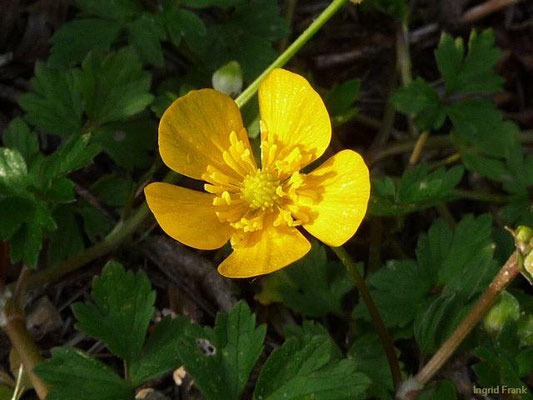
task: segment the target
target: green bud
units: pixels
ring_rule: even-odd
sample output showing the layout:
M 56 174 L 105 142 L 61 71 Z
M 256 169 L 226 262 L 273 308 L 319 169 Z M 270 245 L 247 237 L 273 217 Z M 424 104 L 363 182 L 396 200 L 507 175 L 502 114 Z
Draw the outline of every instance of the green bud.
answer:
M 506 322 L 509 320 L 517 321 L 520 315 L 520 308 L 519 303 L 514 296 L 505 291 L 501 293 L 499 298 L 486 315 L 483 322 L 485 330 L 492 334 L 498 334 L 502 329 Z
M 242 71 L 240 65 L 237 61 L 232 61 L 221 67 L 213 74 L 212 79 L 213 88 L 230 96 L 237 95 L 242 91 L 243 82 L 243 78 Z
M 525 347 L 526 346 L 533 346 L 533 314 L 529 313 L 521 316 L 517 324 L 517 334 L 520 340 L 520 345 Z
M 524 243 L 528 244 L 533 237 L 533 231 L 530 227 L 526 226 L 519 226 L 516 231 L 515 233 L 515 237 L 518 242 Z

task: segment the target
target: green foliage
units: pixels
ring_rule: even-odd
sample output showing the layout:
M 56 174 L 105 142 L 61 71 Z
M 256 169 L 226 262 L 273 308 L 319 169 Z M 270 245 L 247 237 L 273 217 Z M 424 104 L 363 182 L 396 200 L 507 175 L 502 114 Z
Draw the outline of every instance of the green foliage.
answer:
M 330 313 L 340 315 L 344 315 L 343 301 L 347 293 L 353 289 L 353 283 L 346 273 L 346 269 L 339 263 L 328 261 L 324 247 L 315 243 L 309 254 L 301 260 L 289 267 L 268 276 L 263 283 L 263 290 L 255 297 L 264 304 L 277 301 L 285 303 L 289 307 L 305 316 L 314 317 L 321 317 Z
M 457 392 L 455 387 L 453 383 L 449 381 L 440 381 L 435 385 L 425 390 L 419 394 L 417 398 L 421 400 L 457 400 Z
M 334 116 L 340 116 L 353 113 L 355 109 L 354 104 L 358 97 L 361 85 L 361 81 L 357 79 L 351 79 L 353 80 L 348 80 L 340 84 L 334 85 L 329 91 L 325 100 L 330 115 Z
M 382 317 L 387 326 L 394 326 L 403 327 L 412 322 L 422 301 L 431 289 L 431 282 L 426 272 L 416 265 L 415 261 L 394 261 L 388 263 L 386 266 L 380 269 L 368 279 L 368 283 L 371 289 L 372 296 L 382 314 Z M 356 313 L 362 312 L 366 318 L 369 318 L 366 310 L 366 306 L 361 302 L 356 310 Z
M 385 216 L 400 215 L 417 211 L 442 203 L 452 200 L 455 197 L 454 190 L 461 180 L 465 170 L 460 166 L 453 167 L 447 171 L 445 168 L 440 168 L 430 173 L 427 164 L 421 164 L 414 168 L 407 170 L 399 181 L 394 181 L 391 177 L 380 178 L 376 178 L 372 180 L 373 191 L 370 203 L 370 214 L 378 216 Z
M 438 92 L 423 79 L 417 78 L 408 86 L 397 90 L 392 97 L 392 101 L 399 110 L 407 114 L 414 115 L 416 124 L 423 130 L 434 129 L 440 128 L 444 122 L 446 117 L 444 108 L 442 104 Z
M 142 65 L 138 62 L 134 53 L 128 49 L 123 49 L 114 54 L 104 57 L 92 52 L 84 61 L 80 78 L 80 83 L 84 96 L 86 113 L 91 125 L 99 126 L 105 123 L 120 120 L 138 113 L 152 102 L 153 97 L 149 92 L 151 76 L 142 70 Z
M 340 361 L 338 351 L 328 336 L 308 336 L 308 337 L 288 339 L 281 348 L 274 351 L 266 362 L 257 381 L 254 398 L 258 400 L 307 399 L 317 399 L 332 400 L 349 398 L 354 399 L 361 398 L 370 383 L 369 379 L 363 374 L 358 372 L 354 362 L 346 359 Z
M 525 386 L 520 378 L 527 375 L 531 370 L 528 366 L 533 365 L 533 352 L 526 350 L 522 350 L 518 345 L 518 338 L 516 334 L 516 322 L 508 322 L 504 327 L 500 334 L 497 338 L 490 337 L 486 336 L 481 339 L 479 346 L 475 349 L 475 354 L 481 361 L 473 366 L 475 372 L 482 387 L 492 387 L 500 385 L 505 385 L 512 388 L 520 388 Z M 528 400 L 533 398 L 532 394 L 530 392 L 521 395 L 521 399 Z
M 496 264 L 493 258 L 494 248 L 491 237 L 491 218 L 487 214 L 478 217 L 468 216 L 461 220 L 454 229 L 450 228 L 444 220 L 439 219 L 430 227 L 427 234 L 421 234 L 418 240 L 417 251 L 417 260 L 392 261 L 372 275 L 367 279 L 370 290 L 386 325 L 395 329 L 413 326 L 416 340 L 423 351 L 429 353 L 434 352 L 450 334 L 464 315 L 476 297 L 488 284 L 496 272 Z M 353 315 L 369 320 L 369 315 L 364 303 L 359 303 Z
M 263 349 L 263 343 L 266 331 L 266 325 L 256 327 L 255 318 L 246 303 L 240 301 L 228 314 L 218 314 L 214 328 L 195 326 L 193 332 L 194 340 L 186 340 L 182 341 L 179 353 L 187 371 L 194 377 L 196 383 L 204 395 L 210 400 L 222 399 L 235 400 L 240 399 L 251 372 Z
M 83 111 L 83 101 L 79 75 L 73 70 L 65 71 L 37 63 L 35 70 L 35 77 L 31 80 L 33 91 L 20 96 L 19 100 L 20 106 L 26 112 L 26 120 L 41 130 L 50 133 L 64 136 L 66 137 L 81 132 Z
M 465 55 L 465 45 L 461 38 L 454 39 L 449 34 L 443 34 L 438 48 L 435 53 L 435 57 L 440 71 L 445 81 L 447 91 L 451 93 L 458 91 L 465 94 L 493 93 L 502 90 L 503 78 L 496 74 L 494 69 L 500 55 L 500 51 L 495 46 L 495 39 L 492 31 L 487 30 L 479 34 L 475 30 L 471 33 L 468 45 L 468 53 Z
M 104 269 L 102 275 L 93 281 L 92 299 L 93 303 L 77 303 L 72 306 L 78 321 L 78 329 L 89 336 L 102 340 L 113 353 L 128 362 L 139 358 L 148 326 L 154 312 L 155 293 L 151 289 L 149 280 L 144 273 L 135 274 L 130 271 L 126 272 L 120 264 L 111 262 Z
M 371 382 L 369 389 L 367 391 L 367 396 L 374 397 L 381 399 L 392 399 L 390 392 L 394 391 L 394 386 L 386 355 L 380 340 L 378 336 L 374 333 L 367 333 L 356 338 L 353 342 L 349 350 L 348 355 L 353 361 L 357 371 L 365 374 L 370 378 Z
M 52 357 L 37 367 L 35 373 L 51 385 L 51 391 L 47 398 L 51 400 L 131 400 L 134 395 L 132 387 L 118 376 L 111 368 L 98 360 L 78 350 L 62 348 L 57 348 L 52 351 Z

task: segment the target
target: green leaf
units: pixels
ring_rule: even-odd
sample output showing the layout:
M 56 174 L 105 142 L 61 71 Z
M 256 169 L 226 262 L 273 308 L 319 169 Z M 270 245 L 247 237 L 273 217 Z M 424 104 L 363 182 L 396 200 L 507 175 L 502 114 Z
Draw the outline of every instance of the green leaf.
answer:
M 255 317 L 245 302 L 238 302 L 229 313 L 218 313 L 214 329 L 191 326 L 192 331 L 189 339 L 181 343 L 179 355 L 184 364 L 185 368 L 193 377 L 196 384 L 208 400 L 239 400 L 241 397 L 251 372 L 263 349 L 263 345 L 266 329 L 264 325 L 256 328 Z
M 421 130 L 430 130 L 439 129 L 445 121 L 446 114 L 439 95 L 436 90 L 421 78 L 417 79 L 405 87 L 399 89 L 392 95 L 392 101 L 398 110 L 414 117 L 417 125 Z
M 355 339 L 350 348 L 348 354 L 355 364 L 357 371 L 365 374 L 370 378 L 371 384 L 367 392 L 367 396 L 372 397 L 376 397 L 382 399 L 391 399 L 394 392 L 394 386 L 386 354 L 383 349 L 383 346 L 379 338 L 376 334 L 366 334 Z
M 72 70 L 60 70 L 38 63 L 35 69 L 35 76 L 31 81 L 33 88 L 32 92 L 22 94 L 19 99 L 19 104 L 26 113 L 26 120 L 45 132 L 67 137 L 81 132 L 82 126 L 83 102 L 80 87 L 79 76 Z
M 475 31 L 472 31 L 469 41 L 468 52 L 465 57 L 465 47 L 462 38 L 453 39 L 449 34 L 443 34 L 438 48 L 435 53 L 435 57 L 440 71 L 445 81 L 448 93 L 459 91 L 464 94 L 475 93 L 493 93 L 501 90 L 504 80 L 494 72 L 495 67 L 500 55 L 500 51 L 495 45 L 495 40 L 494 33 L 490 30 L 486 30 L 479 34 Z
M 12 264 L 20 261 L 27 266 L 32 268 L 36 267 L 40 251 L 42 247 L 42 241 L 43 237 L 41 225 L 36 221 L 31 221 L 24 224 L 20 230 L 11 238 L 10 242 L 11 246 L 10 251 L 10 257 Z
M 23 157 L 26 162 L 29 166 L 39 151 L 39 141 L 37 135 L 33 132 L 30 129 L 26 123 L 22 118 L 16 117 L 18 118 L 13 119 L 3 133 L 2 139 L 5 147 L 18 151 Z
M 461 180 L 465 170 L 460 166 L 455 166 L 448 170 L 440 168 L 430 173 L 427 164 L 423 163 L 414 168 L 407 170 L 399 181 L 395 182 L 389 177 L 373 179 L 373 192 L 370 201 L 370 214 L 378 216 L 388 216 L 405 214 L 424 209 L 451 200 L 455 197 L 454 190 Z
M 504 385 L 510 388 L 527 388 L 527 386 L 520 378 L 520 366 L 519 359 L 521 351 L 518 345 L 519 341 L 516 335 L 516 323 L 508 323 L 497 338 L 486 336 L 480 338 L 480 344 L 475 350 L 475 354 L 481 361 L 472 367 L 477 376 L 482 387 L 491 387 Z M 531 400 L 533 397 L 530 391 L 521 395 L 520 399 L 527 400 Z
M 471 147 L 473 143 L 478 151 L 493 156 L 505 157 L 509 151 L 515 144 L 519 131 L 517 126 L 513 122 L 504 121 L 501 113 L 497 108 L 495 104 L 486 99 L 474 99 L 466 102 L 459 102 L 447 107 L 446 110 L 453 124 L 452 138 L 457 142 L 462 142 L 463 147 Z
M 439 381 L 435 386 L 425 390 L 418 395 L 417 400 L 457 400 L 457 392 L 455 387 L 453 383 L 449 381 Z
M 386 325 L 390 327 L 405 327 L 413 321 L 425 297 L 429 292 L 431 288 L 431 282 L 426 272 L 418 267 L 413 261 L 407 260 L 401 261 L 391 261 L 368 278 L 368 282 L 371 294 L 377 306 Z M 363 317 L 367 320 L 371 320 L 364 302 L 360 302 L 355 310 L 355 315 Z
M 482 215 L 476 218 L 470 215 L 462 219 L 453 231 L 442 218 L 436 221 L 430 228 L 427 234 L 422 234 L 419 238 L 417 248 L 417 256 L 420 266 L 431 276 L 434 283 L 440 285 L 445 285 L 447 291 L 461 291 L 468 297 L 472 296 L 485 288 L 495 274 L 497 267 L 493 258 L 494 247 L 491 235 L 492 218 L 488 215 Z
M 73 349 L 57 348 L 52 351 L 52 357 L 36 367 L 35 373 L 51 385 L 51 390 L 47 398 L 49 400 L 130 400 L 134 397 L 133 389 L 113 371 L 110 367 L 80 351 Z
M 49 181 L 62 177 L 74 171 L 84 167 L 91 162 L 94 157 L 100 152 L 100 148 L 97 144 L 90 143 L 90 135 L 87 134 L 74 137 L 63 146 L 45 160 L 42 167 L 42 174 L 43 178 Z
M 204 64 L 213 72 L 221 66 L 235 59 L 241 65 L 245 80 L 249 81 L 257 77 L 272 60 L 276 57 L 277 53 L 273 47 L 273 43 L 284 37 L 288 34 L 288 28 L 285 20 L 280 14 L 277 3 L 269 0 L 254 0 L 239 3 L 224 23 L 209 26 L 206 39 L 198 43 L 188 43 L 194 52 L 200 55 Z M 234 46 L 237 42 L 240 46 Z
M 59 207 L 53 212 L 53 217 L 58 226 L 58 229 L 52 232 L 49 236 L 50 241 L 48 249 L 48 260 L 50 265 L 54 265 L 64 260 L 81 252 L 85 247 L 83 236 L 75 215 L 71 207 L 67 207 Z
M 113 175 L 105 175 L 98 180 L 91 188 L 91 192 L 97 196 L 103 203 L 113 207 L 123 207 L 129 199 L 136 185 L 133 181 Z
M 16 150 L 5 148 L 0 148 L 0 193 L 3 195 L 18 194 L 25 191 L 25 187 L 27 184 L 27 167 L 22 155 Z
M 86 202 L 81 201 L 77 203 L 77 210 L 83 221 L 84 231 L 91 242 L 96 243 L 109 233 L 113 227 L 114 223 L 111 217 L 110 217 L 97 208 Z
M 151 15 L 147 13 L 143 13 L 141 17 L 132 22 L 128 27 L 130 43 L 134 46 L 141 59 L 146 62 L 159 67 L 163 66 L 164 62 L 163 50 L 160 42 L 165 39 L 166 36 L 162 24 Z
M 181 347 L 184 342 L 186 347 L 188 342 L 194 341 L 194 334 L 195 330 L 187 317 L 179 317 L 174 319 L 168 318 L 164 318 L 155 328 L 147 340 L 142 352 L 141 358 L 134 360 L 130 367 L 130 376 L 135 386 L 139 386 L 143 383 L 163 375 L 168 372 L 177 368 L 183 364 L 182 358 L 180 356 Z
M 157 137 L 157 125 L 151 120 L 145 119 L 130 121 L 113 123 L 109 124 L 95 132 L 94 141 L 102 145 L 102 147 L 118 165 L 129 170 L 148 168 L 153 161 L 154 156 L 153 154 L 156 147 Z
M 80 77 L 81 90 L 85 101 L 86 112 L 91 126 L 96 127 L 108 122 L 117 121 L 141 112 L 152 102 L 153 96 L 149 93 L 151 77 L 149 73 L 142 70 L 142 66 L 135 54 L 131 49 L 126 48 L 104 57 L 93 52 L 83 62 Z
M 34 214 L 34 205 L 32 201 L 25 198 L 17 197 L 8 197 L 0 199 L 0 219 L 2 222 L 0 225 L 0 240 L 3 241 L 7 240 L 12 237 L 23 224 L 31 221 Z
M 154 311 L 155 293 L 151 288 L 150 283 L 146 275 L 142 271 L 136 274 L 131 271 L 126 271 L 119 263 L 111 262 L 105 266 L 101 276 L 93 280 L 92 303 L 77 303 L 72 306 L 78 321 L 77 328 L 89 336 L 102 340 L 113 353 L 130 363 L 139 357 L 149 323 Z
M 351 79 L 339 84 L 334 85 L 329 92 L 325 100 L 329 113 L 333 116 L 345 114 L 352 109 L 357 98 L 358 97 L 361 85 L 361 81 L 357 79 Z
M 52 44 L 50 56 L 48 60 L 49 65 L 56 66 L 69 67 L 82 61 L 91 50 L 98 49 L 108 51 L 111 45 L 118 37 L 122 29 L 121 24 L 115 21 L 107 19 L 91 18 L 85 19 L 76 19 L 65 23 L 56 31 L 50 41 Z
M 98 16 L 102 18 L 114 19 L 116 20 L 123 21 L 132 17 L 141 12 L 143 8 L 139 0 L 111 0 L 113 1 L 105 0 L 76 0 L 78 6 L 89 14 Z
M 306 257 L 290 266 L 265 278 L 263 290 L 255 297 L 263 303 L 267 304 L 272 301 L 282 301 L 292 309 L 310 317 L 321 317 L 331 313 L 339 315 L 344 315 L 343 301 L 345 296 L 354 286 L 345 269 L 340 263 L 328 262 L 324 247 L 316 243 Z
M 164 10 L 162 18 L 165 27 L 172 42 L 175 46 L 179 46 L 181 42 L 182 37 L 190 47 L 194 49 L 198 43 L 206 39 L 207 29 L 202 19 L 192 12 L 191 11 L 174 7 L 172 7 Z
M 337 358 L 331 351 L 331 339 L 327 336 L 315 336 L 302 339 L 292 338 L 288 340 L 278 349 L 274 351 L 264 365 L 259 376 L 254 393 L 254 399 L 260 400 L 322 399 L 320 400 L 353 399 L 362 398 L 370 383 L 369 379 L 364 374 L 357 372 L 355 363 L 350 360 Z
M 453 332 L 462 318 L 470 308 L 464 296 L 454 293 L 445 293 L 435 298 L 428 299 L 420 309 L 414 324 L 414 329 L 415 337 L 420 348 L 424 354 L 431 354 L 435 352 Z

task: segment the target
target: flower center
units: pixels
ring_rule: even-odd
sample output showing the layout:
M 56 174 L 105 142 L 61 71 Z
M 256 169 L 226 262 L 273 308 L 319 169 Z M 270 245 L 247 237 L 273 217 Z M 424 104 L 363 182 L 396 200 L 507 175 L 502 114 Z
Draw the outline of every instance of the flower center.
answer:
M 282 195 L 280 183 L 278 179 L 267 170 L 257 170 L 254 174 L 250 174 L 244 179 L 241 194 L 242 198 L 247 202 L 252 209 L 264 209 L 271 208 Z

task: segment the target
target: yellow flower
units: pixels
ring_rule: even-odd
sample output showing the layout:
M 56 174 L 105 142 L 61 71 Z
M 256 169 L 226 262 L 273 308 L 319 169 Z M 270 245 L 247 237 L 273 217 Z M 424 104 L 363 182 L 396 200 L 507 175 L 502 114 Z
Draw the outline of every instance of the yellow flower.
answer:
M 251 277 L 272 272 L 288 265 L 304 256 L 310 249 L 310 243 L 296 227 L 301 227 L 328 245 L 339 246 L 346 242 L 357 230 L 366 212 L 370 189 L 368 169 L 360 155 L 350 150 L 342 150 L 310 173 L 300 172 L 302 168 L 319 158 L 325 151 L 331 139 L 331 123 L 323 101 L 303 77 L 282 69 L 275 69 L 261 84 L 258 92 L 261 120 L 261 167 L 256 163 L 237 104 L 226 95 L 211 89 L 193 91 L 175 101 L 162 116 L 159 128 L 159 150 L 164 163 L 175 171 L 191 178 L 205 181 L 205 193 L 164 183 L 153 183 L 144 188 L 147 202 L 162 229 L 174 239 L 197 249 L 218 249 L 231 239 L 233 253 L 221 263 L 218 269 L 222 275 L 235 278 Z

